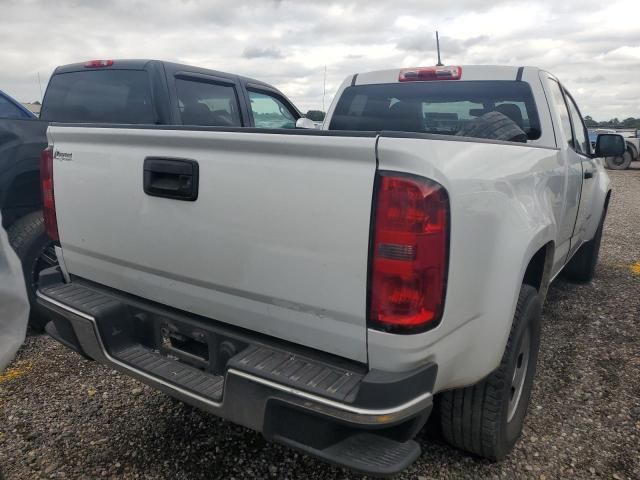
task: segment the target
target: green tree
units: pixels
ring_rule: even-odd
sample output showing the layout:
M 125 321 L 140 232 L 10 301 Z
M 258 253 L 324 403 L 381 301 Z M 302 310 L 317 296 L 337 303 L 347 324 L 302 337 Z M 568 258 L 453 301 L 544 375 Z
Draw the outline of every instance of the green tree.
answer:
M 584 117 L 585 125 L 589 128 L 597 127 L 599 125 L 597 121 L 596 121 L 590 116 L 588 115 Z

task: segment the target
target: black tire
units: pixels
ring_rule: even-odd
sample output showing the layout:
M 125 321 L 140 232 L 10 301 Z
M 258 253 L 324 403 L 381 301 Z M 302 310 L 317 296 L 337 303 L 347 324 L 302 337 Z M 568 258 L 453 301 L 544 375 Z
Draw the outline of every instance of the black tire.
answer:
M 520 142 L 527 143 L 527 135 L 512 119 L 501 113 L 496 111 L 491 111 L 467 123 L 456 135 L 461 136 L 508 141 Z
M 615 157 L 605 157 L 605 164 L 608 169 L 615 170 L 621 170 L 628 169 L 633 159 L 633 154 L 628 148 L 621 156 Z
M 570 281 L 585 283 L 590 282 L 594 277 L 602 238 L 604 221 L 606 217 L 606 206 L 601 217 L 599 225 L 593 238 L 589 241 L 583 244 L 570 260 L 563 270 L 563 275 Z
M 495 461 L 503 459 L 512 449 L 520 435 L 527 410 L 535 373 L 540 340 L 541 320 L 541 300 L 536 289 L 528 285 L 523 285 L 520 291 L 517 306 L 508 341 L 499 367 L 484 380 L 473 386 L 445 392 L 440 396 L 440 417 L 443 436 L 449 443 L 458 448 Z M 518 390 L 515 390 L 512 383 L 516 381 L 518 375 Z M 525 359 L 523 348 L 527 347 L 529 351 Z
M 9 241 L 21 262 L 30 304 L 30 313 L 29 324 L 32 329 L 38 331 L 43 331 L 46 324 L 50 319 L 43 308 L 39 306 L 36 300 L 36 295 L 38 284 L 38 276 L 41 270 L 57 265 L 57 261 L 52 241 L 45 232 L 43 216 L 41 210 L 29 214 L 16 221 L 8 230 Z

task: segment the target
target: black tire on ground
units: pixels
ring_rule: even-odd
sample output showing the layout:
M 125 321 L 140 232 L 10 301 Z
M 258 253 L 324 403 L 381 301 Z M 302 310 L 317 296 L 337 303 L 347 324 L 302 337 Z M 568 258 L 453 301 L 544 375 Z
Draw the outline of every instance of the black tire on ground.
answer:
M 621 156 L 615 157 L 605 157 L 605 164 L 608 169 L 615 170 L 621 170 L 628 169 L 630 165 L 633 158 L 632 152 L 628 148 Z
M 501 113 L 496 111 L 491 111 L 465 124 L 456 135 L 469 137 L 518 142 L 527 143 L 527 135 L 512 119 Z
M 536 289 L 528 285 L 522 285 L 508 341 L 499 367 L 484 380 L 475 385 L 446 392 L 440 395 L 440 417 L 443 437 L 453 446 L 494 461 L 503 459 L 512 449 L 520 435 L 527 410 L 535 373 L 540 340 L 541 320 L 541 301 Z
M 606 207 L 601 216 L 599 225 L 593 238 L 589 241 L 583 244 L 565 267 L 562 274 L 570 281 L 587 283 L 591 281 L 594 277 L 600 249 L 604 223 L 607 211 Z
M 39 331 L 43 331 L 46 324 L 50 319 L 43 308 L 38 305 L 36 299 L 39 272 L 45 268 L 57 265 L 57 261 L 52 241 L 45 232 L 44 223 L 41 210 L 29 214 L 16 221 L 8 230 L 9 241 L 21 262 L 30 303 L 30 313 L 29 324 L 32 329 Z

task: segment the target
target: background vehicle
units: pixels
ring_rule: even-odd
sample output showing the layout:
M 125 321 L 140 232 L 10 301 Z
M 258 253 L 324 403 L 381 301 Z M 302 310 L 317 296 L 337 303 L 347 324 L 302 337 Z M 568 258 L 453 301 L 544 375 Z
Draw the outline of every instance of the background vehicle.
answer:
M 615 170 L 621 170 L 629 168 L 632 161 L 639 161 L 640 143 L 637 132 L 627 131 L 618 131 L 611 129 L 597 129 L 589 131 L 589 138 L 591 139 L 592 145 L 595 145 L 595 140 L 600 133 L 616 133 L 624 137 L 626 144 L 625 152 L 622 155 L 614 157 L 607 157 L 605 160 L 605 164 L 607 168 Z
M 42 272 L 39 301 L 54 317 L 46 330 L 65 345 L 192 404 L 263 433 L 268 438 L 363 472 L 387 475 L 408 466 L 420 453 L 413 438 L 429 416 L 437 393 L 444 436 L 460 448 L 494 460 L 506 456 L 520 435 L 532 386 L 540 338 L 540 313 L 549 283 L 562 271 L 573 280 L 588 281 L 593 277 L 611 188 L 599 156 L 619 154 L 625 148 L 619 135 L 599 135 L 594 156 L 582 118 L 572 97 L 551 74 L 532 68 L 462 66 L 390 70 L 355 75 L 344 82 L 326 117 L 323 130 L 179 129 L 151 126 L 50 125 L 49 146 L 42 159 L 48 233 L 60 242 L 60 268 Z
M 596 144 L 598 135 L 603 133 L 612 134 L 616 133 L 616 131 L 611 129 L 599 129 L 595 130 L 589 130 L 588 133 L 589 139 L 591 143 L 593 149 L 595 149 Z
M 21 104 L 4 93 L 5 92 L 0 91 L 0 118 L 29 119 L 36 118 L 36 116 Z
M 56 251 L 44 232 L 39 175 L 40 152 L 46 147 L 46 129 L 50 121 L 63 122 L 248 127 L 293 128 L 300 114 L 294 105 L 279 91 L 266 83 L 232 74 L 154 60 L 97 60 L 58 67 L 51 77 L 42 105 L 40 120 L 4 95 L 0 96 L 0 211 L 11 242 L 22 262 L 32 306 L 31 325 L 36 328 L 43 328 L 48 319 L 34 301 L 38 275 L 41 269 L 56 264 Z
M 624 169 L 629 168 L 631 162 L 640 160 L 640 138 L 638 138 L 637 132 L 625 131 L 627 132 L 616 132 L 622 135 L 625 139 L 626 143 L 626 150 L 622 157 L 623 160 L 622 163 L 618 162 L 614 165 L 619 165 L 619 169 Z M 611 162 L 607 162 L 607 166 L 611 169 L 610 163 Z

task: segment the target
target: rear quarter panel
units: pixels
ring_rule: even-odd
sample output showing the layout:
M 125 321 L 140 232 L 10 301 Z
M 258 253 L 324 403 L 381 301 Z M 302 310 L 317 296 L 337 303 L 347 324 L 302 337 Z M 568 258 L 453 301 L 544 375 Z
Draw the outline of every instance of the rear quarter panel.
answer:
M 372 368 L 403 371 L 429 361 L 435 361 L 440 366 L 435 390 L 443 390 L 475 383 L 488 374 L 499 364 L 508 336 L 521 283 L 528 263 L 537 250 L 557 237 L 557 225 L 563 213 L 565 167 L 555 149 L 501 144 L 402 138 L 390 138 L 381 136 L 378 146 L 379 169 L 407 172 L 439 181 L 449 192 L 451 215 L 451 234 L 449 272 L 444 315 L 440 325 L 433 330 L 418 335 L 395 335 L 369 329 L 369 360 Z

